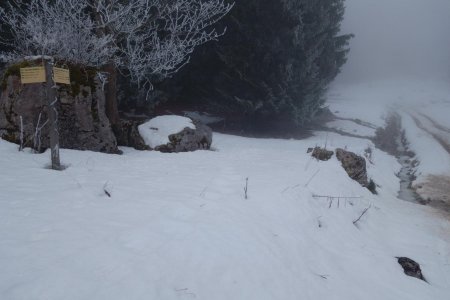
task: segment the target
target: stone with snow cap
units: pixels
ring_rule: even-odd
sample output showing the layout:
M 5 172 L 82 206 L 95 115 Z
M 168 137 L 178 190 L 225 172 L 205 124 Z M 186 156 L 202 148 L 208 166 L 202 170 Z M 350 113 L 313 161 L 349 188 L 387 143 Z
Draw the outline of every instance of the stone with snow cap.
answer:
M 170 115 L 159 116 L 139 126 L 139 131 L 145 142 L 152 149 L 163 152 L 186 152 L 206 149 L 204 150 L 210 149 L 212 141 L 212 130 L 207 126 L 197 121 L 193 121 L 189 118 L 180 116 Z

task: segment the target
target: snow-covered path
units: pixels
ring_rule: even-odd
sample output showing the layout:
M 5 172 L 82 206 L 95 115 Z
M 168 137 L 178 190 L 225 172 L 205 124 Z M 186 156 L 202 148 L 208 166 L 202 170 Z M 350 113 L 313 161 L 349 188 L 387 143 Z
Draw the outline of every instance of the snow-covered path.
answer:
M 397 200 L 398 179 L 395 175 L 399 168 L 394 158 L 375 149 L 368 173 L 380 186 L 379 195 L 375 196 L 348 178 L 336 158 L 326 162 L 317 162 L 305 153 L 307 148 L 327 142 L 329 148 L 345 147 L 362 155 L 371 141 L 318 132 L 315 137 L 303 141 L 251 139 L 215 134 L 214 147 L 218 150 L 179 154 L 166 154 L 125 149 L 122 156 L 63 150 L 62 161 L 70 166 L 63 173 L 44 169 L 49 153 L 38 155 L 18 151 L 16 146 L 0 140 L 0 299 L 300 299 L 446 299 L 450 291 L 450 257 L 449 222 L 433 217 L 433 210 Z M 422 264 L 424 275 L 430 284 L 405 276 L 395 256 L 408 256 Z M 314 194 L 343 197 L 339 201 L 327 199 L 313 198 Z M 244 199 L 245 178 L 249 178 L 248 199 Z M 368 211 L 355 226 L 354 222 L 368 206 Z
M 417 111 L 411 112 L 408 113 L 413 119 L 417 127 L 430 135 L 434 138 L 436 142 L 438 142 L 445 151 L 450 155 L 450 129 L 444 126 L 428 115 Z
M 425 200 L 447 212 L 450 213 L 450 130 L 430 116 L 429 113 L 420 112 L 416 110 L 404 109 L 402 113 L 404 124 L 408 124 L 409 130 L 405 130 L 411 149 L 417 153 L 416 156 L 420 162 L 416 174 L 416 179 L 413 185 L 419 195 Z
M 450 100 L 450 90 L 446 83 L 437 81 L 397 80 L 377 81 L 352 85 L 342 85 L 334 87 L 330 93 L 330 107 L 338 116 L 347 118 L 369 120 L 380 127 L 385 126 L 384 122 L 392 111 L 401 117 L 402 128 L 405 132 L 405 136 L 408 143 L 408 150 L 414 152 L 419 164 L 415 169 L 415 178 L 413 186 L 424 200 L 431 200 L 446 211 L 450 210 Z M 359 127 L 354 123 L 353 127 Z

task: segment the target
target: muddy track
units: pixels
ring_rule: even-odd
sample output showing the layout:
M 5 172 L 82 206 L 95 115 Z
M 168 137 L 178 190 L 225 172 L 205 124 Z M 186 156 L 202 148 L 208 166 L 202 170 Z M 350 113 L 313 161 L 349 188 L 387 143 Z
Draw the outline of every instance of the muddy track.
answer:
M 418 128 L 424 131 L 433 137 L 446 151 L 450 156 L 450 145 L 447 141 L 437 134 L 433 132 L 424 126 L 422 122 L 417 117 L 412 115 L 413 114 L 409 114 L 415 123 Z M 436 129 L 441 130 L 439 127 L 435 126 L 434 121 L 432 121 L 433 126 L 434 126 Z
M 428 204 L 433 207 L 438 209 L 440 211 L 450 212 L 450 177 L 441 175 L 429 175 L 423 183 L 418 186 L 418 191 L 425 199 L 423 200 L 424 204 Z M 440 135 L 432 130 L 435 129 L 440 132 L 446 133 L 450 133 L 450 129 L 444 127 L 428 116 L 417 111 L 415 116 L 409 112 L 408 114 L 413 120 L 417 127 L 431 136 L 441 145 L 446 152 L 450 155 L 450 145 L 448 141 L 440 136 Z M 421 118 L 426 119 L 434 128 L 430 129 L 425 126 L 420 119 Z M 417 115 L 421 117 L 417 117 Z
M 437 129 L 444 132 L 449 133 L 450 133 L 450 128 L 445 127 L 440 124 L 430 117 L 422 113 L 420 113 L 418 112 L 419 115 L 426 119 Z

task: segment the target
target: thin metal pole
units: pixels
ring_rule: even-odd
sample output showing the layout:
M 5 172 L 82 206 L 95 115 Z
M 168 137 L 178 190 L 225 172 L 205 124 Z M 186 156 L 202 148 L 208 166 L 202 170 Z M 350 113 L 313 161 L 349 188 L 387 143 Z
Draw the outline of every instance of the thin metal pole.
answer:
M 60 158 L 59 151 L 59 142 L 58 119 L 58 114 L 56 106 L 57 101 L 56 92 L 56 87 L 53 80 L 53 62 L 49 59 L 45 61 L 46 76 L 47 100 L 48 104 L 47 111 L 50 124 L 50 137 L 51 159 L 51 166 L 53 170 L 61 170 Z

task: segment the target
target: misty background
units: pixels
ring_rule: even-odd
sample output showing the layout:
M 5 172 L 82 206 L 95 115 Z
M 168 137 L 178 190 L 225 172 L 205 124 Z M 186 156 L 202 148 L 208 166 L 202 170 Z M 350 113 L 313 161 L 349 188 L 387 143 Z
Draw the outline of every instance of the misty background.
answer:
M 342 26 L 342 33 L 354 33 L 355 37 L 351 42 L 351 49 L 348 59 L 348 63 L 344 65 L 341 75 L 336 79 L 340 83 L 350 83 L 364 81 L 411 77 L 415 78 L 450 81 L 450 0 L 346 0 L 346 14 Z

